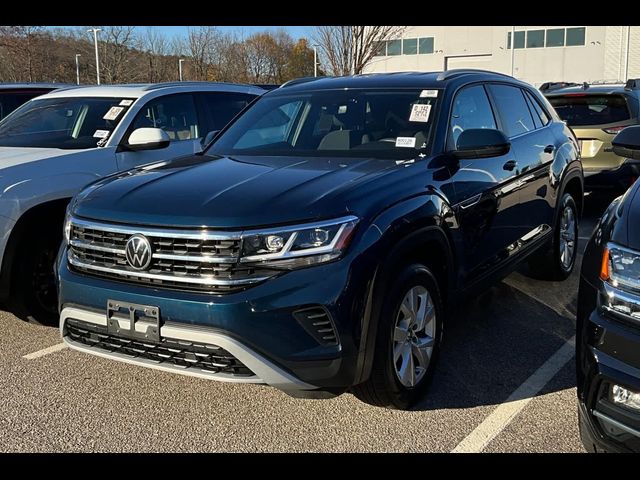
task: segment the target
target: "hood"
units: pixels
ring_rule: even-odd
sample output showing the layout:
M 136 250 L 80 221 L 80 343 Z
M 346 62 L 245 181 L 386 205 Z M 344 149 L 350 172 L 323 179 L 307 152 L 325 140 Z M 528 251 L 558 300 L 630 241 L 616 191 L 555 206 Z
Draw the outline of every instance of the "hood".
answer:
M 51 148 L 10 147 L 0 147 L 0 169 L 3 169 L 23 164 L 46 159 L 53 157 L 57 157 L 77 153 L 82 150 L 66 150 Z
M 357 194 L 358 188 L 400 167 L 392 160 L 352 158 L 258 157 L 220 157 L 192 156 L 147 168 L 139 169 L 114 176 L 100 182 L 96 186 L 81 194 L 74 208 L 74 215 L 99 220 L 132 224 L 222 228 L 232 229 L 292 223 L 357 213 L 350 209 L 349 197 Z
M 613 240 L 629 248 L 640 251 L 640 182 L 635 182 L 623 199 L 624 204 L 621 213 L 620 221 L 617 222 L 615 236 Z

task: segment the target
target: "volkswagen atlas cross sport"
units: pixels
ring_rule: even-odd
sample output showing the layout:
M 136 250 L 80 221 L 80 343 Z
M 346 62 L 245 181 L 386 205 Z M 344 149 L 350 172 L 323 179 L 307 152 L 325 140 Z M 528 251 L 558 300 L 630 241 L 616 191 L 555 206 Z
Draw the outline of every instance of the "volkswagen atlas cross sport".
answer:
M 583 184 L 577 141 L 537 89 L 510 77 L 489 72 L 456 70 L 442 73 L 398 73 L 296 81 L 265 94 L 223 132 L 205 153 L 139 168 L 98 181 L 82 191 L 70 205 L 58 265 L 60 328 L 65 342 L 74 349 L 126 362 L 223 381 L 265 383 L 297 396 L 318 397 L 335 395 L 351 389 L 361 400 L 383 406 L 407 409 L 424 393 L 434 368 L 449 304 L 501 277 L 532 254 L 539 268 L 554 279 L 567 277 L 574 266 Z
M 600 220 L 585 250 L 581 273 L 578 299 L 576 356 L 577 362 L 577 387 L 581 438 L 588 451 L 640 452 L 640 182 L 636 182 L 625 195 L 613 201 Z M 640 126 L 632 126 L 622 131 L 613 140 L 614 153 L 626 158 L 640 160 Z
M 58 316 L 53 263 L 61 241 L 65 210 L 71 197 L 85 185 L 103 176 L 144 164 L 200 151 L 208 132 L 219 130 L 244 107 L 265 90 L 250 86 L 225 84 L 180 82 L 173 84 L 148 84 L 73 88 L 58 90 L 27 102 L 0 122 L 0 300 L 10 300 L 15 313 L 25 319 L 56 323 Z
M 615 135 L 627 126 L 640 124 L 640 79 L 636 80 L 631 79 L 625 84 L 608 85 L 604 84 L 590 84 L 576 85 L 546 91 L 545 94 L 559 115 L 572 128 L 579 140 L 584 171 L 586 188 L 616 190 L 624 192 L 640 175 L 640 161 L 621 157 L 613 151 L 611 142 Z

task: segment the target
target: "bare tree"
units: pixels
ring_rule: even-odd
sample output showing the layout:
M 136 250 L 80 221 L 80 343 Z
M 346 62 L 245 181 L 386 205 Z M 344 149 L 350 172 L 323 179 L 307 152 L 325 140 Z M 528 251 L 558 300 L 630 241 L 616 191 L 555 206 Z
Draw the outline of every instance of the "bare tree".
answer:
M 100 46 L 100 61 L 101 72 L 104 79 L 104 83 L 119 83 L 136 80 L 137 75 L 131 67 L 132 61 L 132 50 L 138 47 L 138 41 L 135 35 L 135 26 L 107 26 L 102 28 Z
M 142 48 L 146 54 L 148 65 L 146 80 L 152 82 L 168 81 L 171 77 L 167 58 L 170 46 L 166 36 L 161 32 L 154 28 L 148 27 L 140 40 Z
M 406 28 L 401 26 L 318 26 L 313 36 L 314 42 L 320 46 L 320 56 L 332 74 L 337 75 L 360 74 L 377 53 L 379 42 L 396 38 L 400 36 Z
M 4 61 L 8 62 L 9 70 L 14 79 L 25 79 L 30 82 L 38 80 L 41 72 L 36 71 L 35 65 L 40 52 L 38 48 L 38 37 L 43 33 L 43 27 L 39 26 L 2 26 L 0 29 L 0 45 L 6 52 Z

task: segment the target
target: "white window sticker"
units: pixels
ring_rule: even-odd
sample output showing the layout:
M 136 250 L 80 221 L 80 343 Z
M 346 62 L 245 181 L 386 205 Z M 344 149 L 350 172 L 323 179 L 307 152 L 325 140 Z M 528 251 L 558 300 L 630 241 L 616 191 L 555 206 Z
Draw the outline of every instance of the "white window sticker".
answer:
M 438 95 L 438 90 L 422 90 L 420 94 L 420 98 L 436 98 Z
M 108 120 L 115 120 L 120 114 L 124 109 L 123 107 L 115 106 L 116 107 L 111 107 L 108 112 L 104 115 L 103 119 Z
M 347 105 L 340 105 L 338 109 L 338 114 L 343 114 L 347 112 Z
M 110 132 L 111 131 L 105 130 L 96 130 L 93 135 L 94 138 L 101 138 L 103 139 L 109 136 Z
M 395 146 L 397 147 L 414 148 L 416 143 L 416 138 L 414 137 L 397 137 L 396 140 Z
M 428 122 L 431 108 L 431 104 L 413 104 L 410 116 L 409 121 L 414 122 Z
M 123 99 L 119 104 L 120 106 L 124 106 L 127 107 L 133 104 L 133 100 L 127 99 Z

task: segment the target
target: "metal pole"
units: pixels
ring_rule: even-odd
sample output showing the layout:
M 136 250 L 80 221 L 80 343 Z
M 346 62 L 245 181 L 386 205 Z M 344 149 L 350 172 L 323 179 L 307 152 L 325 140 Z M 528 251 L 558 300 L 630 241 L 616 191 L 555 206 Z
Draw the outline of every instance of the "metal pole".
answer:
M 514 68 L 515 40 L 515 26 L 512 26 L 511 29 L 511 75 L 513 78 L 514 74 Z
M 625 83 L 628 80 L 629 76 L 629 67 L 630 45 L 630 38 L 631 26 L 627 26 L 626 50 L 625 66 L 624 75 L 624 79 Z
M 81 54 L 75 54 L 76 71 L 76 75 L 77 85 L 80 85 L 80 78 L 79 61 L 79 56 L 80 58 Z
M 315 45 L 313 45 L 314 55 L 314 77 L 317 77 L 317 46 Z
M 179 81 L 181 82 L 183 81 L 183 77 L 182 64 L 184 61 L 184 59 L 179 59 L 178 64 L 179 62 Z
M 98 43 L 97 36 L 97 32 L 101 31 L 101 29 L 94 28 L 92 29 L 86 30 L 89 32 L 93 32 L 94 38 L 95 51 L 96 67 L 96 75 L 97 85 L 100 85 L 100 79 L 99 60 Z

